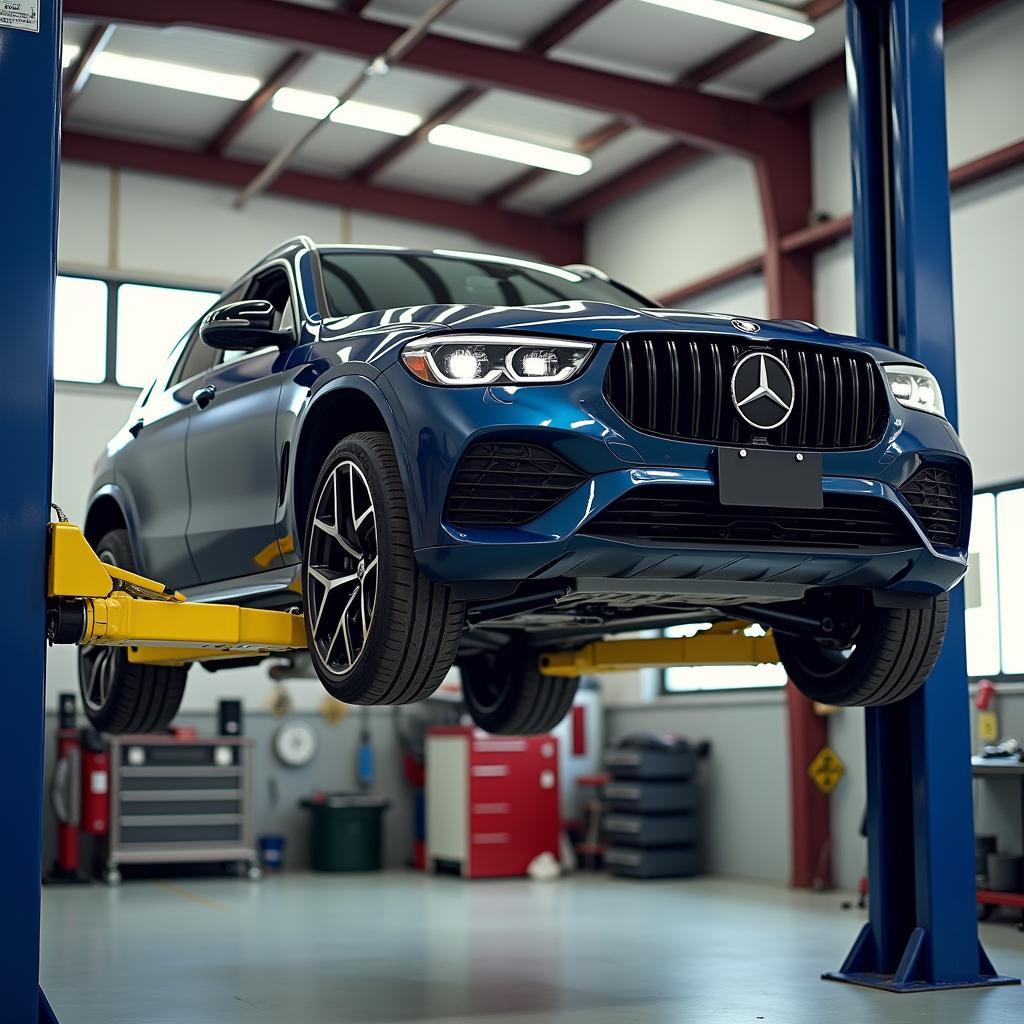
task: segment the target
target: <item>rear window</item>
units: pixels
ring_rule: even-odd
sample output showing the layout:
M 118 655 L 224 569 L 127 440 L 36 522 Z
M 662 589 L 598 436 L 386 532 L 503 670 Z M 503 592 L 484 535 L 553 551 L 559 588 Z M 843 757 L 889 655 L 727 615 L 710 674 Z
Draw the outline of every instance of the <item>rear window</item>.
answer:
M 511 258 L 479 256 L 467 253 L 435 254 L 380 252 L 341 252 L 321 251 L 325 291 L 332 315 L 342 315 L 409 306 L 459 303 L 464 304 L 522 306 L 569 300 L 601 301 L 634 307 L 655 305 L 650 300 L 611 282 L 585 276 L 567 269 Z

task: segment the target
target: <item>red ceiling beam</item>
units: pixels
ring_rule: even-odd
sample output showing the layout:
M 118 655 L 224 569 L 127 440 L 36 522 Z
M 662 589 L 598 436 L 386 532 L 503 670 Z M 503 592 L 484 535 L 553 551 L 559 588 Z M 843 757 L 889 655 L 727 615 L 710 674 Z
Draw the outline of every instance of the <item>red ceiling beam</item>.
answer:
M 792 110 L 808 105 L 821 96 L 845 85 L 845 58 L 841 55 L 827 61 L 805 74 L 769 94 L 765 101 L 780 110 Z M 949 32 L 993 7 L 1006 2 L 1006 0 L 945 0 L 943 7 L 944 31 Z
M 957 166 L 950 171 L 950 189 L 955 191 L 1020 166 L 1024 166 L 1024 139 Z M 852 232 L 852 218 L 849 213 L 836 218 L 788 233 L 780 239 L 781 250 L 788 253 L 801 252 L 812 253 L 828 247 Z M 765 257 L 761 254 L 734 263 L 702 278 L 692 281 L 661 296 L 660 301 L 669 306 L 695 297 L 709 290 L 762 270 Z
M 687 166 L 702 156 L 702 152 L 684 144 L 673 144 L 659 153 L 648 158 L 625 174 L 602 184 L 558 208 L 551 217 L 556 223 L 571 224 L 582 222 L 601 210 Z
M 554 48 L 613 3 L 615 0 L 581 0 L 533 37 L 524 48 L 527 52 L 542 54 Z
M 312 55 L 306 51 L 293 51 L 272 73 L 252 97 L 223 126 L 207 147 L 210 152 L 216 154 L 223 153 L 261 111 L 270 104 L 276 92 L 290 81 L 308 62 Z
M 89 78 L 91 62 L 95 56 L 104 50 L 115 30 L 116 26 L 108 23 L 99 25 L 93 29 L 76 59 L 64 76 L 62 88 L 62 117 L 67 118 L 75 101 L 80 94 Z
M 374 177 L 416 145 L 426 140 L 430 132 L 439 125 L 445 123 L 472 104 L 486 91 L 476 86 L 470 86 L 463 89 L 452 99 L 439 107 L 411 134 L 400 138 L 390 144 L 378 154 L 367 161 L 355 172 L 354 176 L 361 179 L 368 180 Z
M 502 88 L 610 113 L 680 137 L 701 148 L 734 152 L 755 157 L 785 146 L 793 135 L 788 118 L 757 104 L 714 96 L 548 59 L 536 55 L 431 35 L 414 47 L 402 62 L 408 67 L 460 79 L 482 87 Z M 261 37 L 301 48 L 346 53 L 371 58 L 385 51 L 401 32 L 393 26 L 355 16 L 269 0 L 153 0 L 141 5 L 137 0 L 65 0 L 66 15 L 159 26 L 182 25 Z
M 778 37 L 755 33 L 739 43 L 727 49 L 687 72 L 681 79 L 679 84 L 695 87 L 720 76 L 737 66 L 772 48 L 781 41 Z M 800 9 L 814 22 L 844 5 L 844 0 L 811 0 Z
M 272 192 L 338 207 L 348 207 L 465 231 L 490 242 L 535 253 L 555 263 L 579 262 L 582 257 L 582 231 L 552 224 L 541 218 L 485 208 L 480 205 L 395 189 L 386 189 L 353 179 L 337 179 L 296 171 L 285 171 L 271 187 Z M 62 138 L 62 158 L 236 187 L 245 186 L 259 166 L 202 152 L 180 150 L 164 146 L 66 131 Z

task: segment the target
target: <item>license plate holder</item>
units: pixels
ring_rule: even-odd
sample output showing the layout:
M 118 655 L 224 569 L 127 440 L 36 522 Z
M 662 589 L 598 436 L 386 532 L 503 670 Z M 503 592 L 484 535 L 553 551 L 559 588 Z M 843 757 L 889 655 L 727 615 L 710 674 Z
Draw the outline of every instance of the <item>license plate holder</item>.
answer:
M 823 506 L 822 466 L 820 453 L 748 449 L 719 448 L 717 461 L 719 500 L 722 505 L 734 506 L 819 509 Z

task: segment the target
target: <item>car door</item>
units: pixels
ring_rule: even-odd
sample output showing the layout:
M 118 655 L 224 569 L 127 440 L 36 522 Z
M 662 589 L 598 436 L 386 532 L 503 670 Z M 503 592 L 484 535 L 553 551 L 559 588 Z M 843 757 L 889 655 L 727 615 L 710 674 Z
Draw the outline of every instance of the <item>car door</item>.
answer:
M 275 347 L 250 353 L 236 352 L 217 353 L 219 360 L 194 387 L 187 444 L 187 466 L 191 502 L 187 533 L 189 549 L 202 583 L 246 577 L 280 565 L 276 526 L 280 471 L 275 425 L 286 353 Z M 271 300 L 277 312 L 276 329 L 295 328 L 294 302 L 289 274 L 280 264 L 255 275 L 243 297 Z
M 189 494 L 186 457 L 186 443 L 192 404 L 193 382 L 209 370 L 217 355 L 199 341 L 198 323 L 175 348 L 178 357 L 169 374 L 165 371 L 163 381 L 158 380 L 142 404 L 135 410 L 133 422 L 128 426 L 128 436 L 115 461 L 115 480 L 125 495 L 130 507 L 139 571 L 177 588 L 193 585 L 199 579 L 186 542 L 186 531 L 189 515 Z

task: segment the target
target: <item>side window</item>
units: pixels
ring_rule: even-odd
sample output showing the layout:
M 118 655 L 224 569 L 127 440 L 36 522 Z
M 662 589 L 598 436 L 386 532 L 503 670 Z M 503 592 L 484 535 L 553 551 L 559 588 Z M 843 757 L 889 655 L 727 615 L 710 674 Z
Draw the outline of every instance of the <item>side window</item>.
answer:
M 202 343 L 199 332 L 201 320 L 193 326 L 181 359 L 171 379 L 172 386 L 209 370 L 217 363 L 221 352 Z M 244 297 L 245 289 L 244 284 L 223 296 L 214 305 L 218 306 L 239 300 Z

